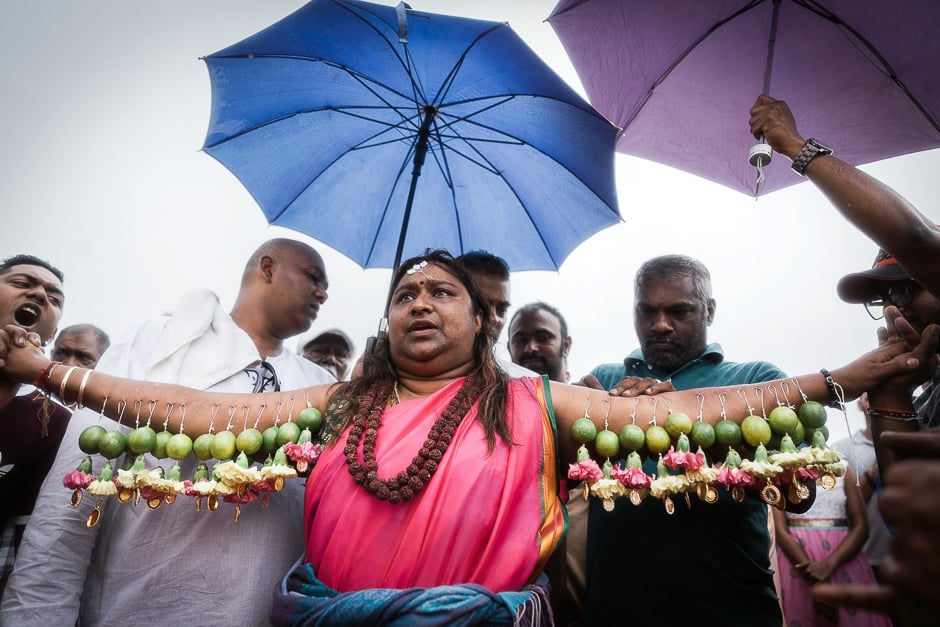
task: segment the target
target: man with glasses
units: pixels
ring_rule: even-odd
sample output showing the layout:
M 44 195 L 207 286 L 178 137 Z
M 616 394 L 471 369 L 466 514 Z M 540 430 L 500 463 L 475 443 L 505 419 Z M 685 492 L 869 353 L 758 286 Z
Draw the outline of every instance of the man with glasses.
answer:
M 844 302 L 861 303 L 872 318 L 878 320 L 883 318 L 885 306 L 892 305 L 898 308 L 906 320 L 920 333 L 929 325 L 940 322 L 940 299 L 914 281 L 891 254 L 881 248 L 871 269 L 847 275 L 840 280 L 837 286 L 838 295 Z M 880 432 L 878 416 L 878 410 L 888 410 L 892 429 L 910 431 L 940 426 L 940 386 L 928 385 L 925 392 L 913 400 L 910 390 L 918 385 L 930 382 L 930 376 L 926 380 L 912 381 L 909 376 L 901 380 L 887 384 L 869 392 L 876 441 Z M 940 383 L 940 370 L 933 373 L 932 383 Z M 879 459 L 883 472 L 890 463 L 890 459 Z
M 230 507 L 216 512 L 202 511 L 180 501 L 153 511 L 108 499 L 99 524 L 90 530 L 84 524 L 95 502 L 91 498 L 72 509 L 61 478 L 76 467 L 84 455 L 77 447 L 79 435 L 88 425 L 99 424 L 98 407 L 76 411 L 40 495 L 0 609 L 0 623 L 19 626 L 128 624 L 267 625 L 272 588 L 304 550 L 301 482 L 288 482 L 282 491 L 272 495 L 267 508 L 256 502 L 242 507 L 237 523 L 233 523 Z M 229 314 L 222 308 L 216 295 L 207 289 L 187 292 L 174 313 L 145 323 L 106 351 L 96 367 L 101 372 L 222 392 L 255 392 L 295 389 L 336 380 L 324 369 L 286 348 L 283 341 L 308 330 L 327 298 L 328 281 L 322 257 L 308 245 L 288 239 L 273 239 L 261 245 L 250 257 L 243 272 L 239 293 Z M 198 460 L 192 457 L 181 462 L 183 479 L 190 479 Z M 224 430 L 230 417 L 227 408 L 219 414 L 216 430 Z M 148 459 L 148 467 L 167 464 L 165 460 Z

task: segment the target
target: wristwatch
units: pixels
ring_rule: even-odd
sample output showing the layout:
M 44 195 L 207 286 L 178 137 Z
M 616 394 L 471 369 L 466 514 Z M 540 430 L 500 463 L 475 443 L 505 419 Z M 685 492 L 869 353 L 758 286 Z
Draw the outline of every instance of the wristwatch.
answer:
M 798 155 L 793 160 L 791 166 L 792 170 L 801 176 L 805 176 L 804 172 L 809 163 L 816 157 L 820 155 L 830 155 L 834 153 L 832 149 L 813 138 L 808 138 Z

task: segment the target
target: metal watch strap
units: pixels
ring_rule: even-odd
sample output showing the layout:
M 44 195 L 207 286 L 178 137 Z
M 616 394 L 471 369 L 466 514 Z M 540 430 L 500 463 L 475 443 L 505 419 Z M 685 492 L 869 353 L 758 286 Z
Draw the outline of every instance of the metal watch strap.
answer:
M 830 155 L 833 153 L 832 149 L 819 142 L 813 138 L 808 138 L 804 144 L 800 152 L 793 160 L 791 166 L 792 170 L 801 176 L 805 176 L 805 170 L 809 163 L 816 157 L 820 155 Z

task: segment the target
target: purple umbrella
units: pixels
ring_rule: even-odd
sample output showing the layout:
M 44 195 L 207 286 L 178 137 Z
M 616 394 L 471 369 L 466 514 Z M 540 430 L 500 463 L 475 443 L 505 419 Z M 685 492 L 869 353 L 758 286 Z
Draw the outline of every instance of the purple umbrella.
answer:
M 757 171 L 747 161 L 754 140 L 747 129 L 748 111 L 761 92 L 788 102 L 805 136 L 815 136 L 834 149 L 839 158 L 856 165 L 940 146 L 940 39 L 936 31 L 940 18 L 940 3 L 936 0 L 908 0 L 900 3 L 876 0 L 560 0 L 548 20 L 565 46 L 593 106 L 622 129 L 616 150 L 672 166 L 755 196 L 802 181 L 779 156 L 764 170 L 765 180 L 757 185 Z

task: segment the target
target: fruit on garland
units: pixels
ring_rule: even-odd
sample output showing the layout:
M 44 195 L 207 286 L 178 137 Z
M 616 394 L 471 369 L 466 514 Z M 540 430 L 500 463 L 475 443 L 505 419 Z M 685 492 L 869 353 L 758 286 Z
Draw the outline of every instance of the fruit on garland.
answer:
M 98 452 L 103 456 L 109 459 L 113 459 L 124 453 L 126 446 L 126 438 L 120 431 L 109 431 L 104 434 L 99 441 Z
M 752 447 L 756 447 L 763 443 L 769 442 L 772 435 L 772 430 L 767 420 L 760 416 L 751 414 L 741 422 L 741 430 L 744 441 Z
M 798 443 L 804 440 L 805 434 L 805 428 L 802 422 L 798 422 L 797 426 L 794 430 L 790 435 L 794 443 Z
M 278 427 L 276 426 L 270 426 L 262 432 L 262 449 L 269 454 L 274 453 L 278 447 L 277 441 Z
M 723 447 L 735 447 L 739 446 L 742 440 L 742 434 L 741 427 L 736 423 L 728 419 L 724 419 L 715 424 L 715 439 L 717 444 Z
M 314 435 L 318 432 L 322 424 L 322 414 L 319 409 L 312 407 L 306 407 L 299 412 L 296 419 L 296 422 L 301 429 L 309 429 Z
M 239 433 L 236 439 L 236 448 L 247 455 L 253 455 L 261 449 L 263 444 L 263 435 L 258 429 L 252 428 L 248 428 Z
M 635 424 L 627 424 L 622 429 L 619 435 L 620 444 L 624 450 L 633 452 L 641 449 L 645 443 L 645 433 L 640 427 Z
M 620 441 L 618 435 L 609 430 L 605 429 L 597 433 L 595 441 L 595 448 L 599 456 L 608 458 L 616 456 L 620 449 Z
M 231 459 L 237 452 L 236 438 L 235 434 L 227 430 L 216 433 L 210 448 L 213 457 L 221 461 Z
M 142 426 L 131 431 L 127 436 L 127 446 L 130 451 L 138 455 L 151 452 L 154 448 L 156 444 L 156 432 L 149 426 Z
M 788 434 L 782 437 L 779 449 L 781 452 L 788 453 L 793 453 L 798 452 L 794 443 L 794 439 Z
M 785 405 L 781 405 L 772 409 L 768 417 L 770 426 L 773 432 L 780 435 L 787 434 L 792 434 L 799 422 L 798 414 L 792 409 Z
M 709 423 L 703 420 L 699 420 L 693 424 L 689 435 L 691 443 L 697 447 L 705 449 L 709 448 L 715 443 L 717 435 L 714 427 Z
M 688 434 L 691 430 L 693 425 L 691 420 L 687 414 L 680 412 L 672 412 L 667 416 L 664 427 L 672 439 L 678 439 L 681 434 Z
M 594 441 L 597 434 L 597 430 L 592 420 L 586 417 L 583 417 L 576 420 L 572 426 L 572 435 L 575 440 L 583 445 Z
M 276 440 L 277 445 L 281 446 L 289 442 L 296 443 L 300 436 L 301 429 L 296 422 L 289 422 L 279 425 Z
M 166 446 L 172 436 L 172 434 L 166 431 L 157 432 L 156 442 L 152 452 L 153 456 L 159 459 L 167 457 L 166 450 Z
M 651 455 L 661 454 L 667 452 L 671 444 L 671 439 L 668 433 L 664 427 L 657 425 L 652 425 L 646 431 L 646 445 L 648 450 Z
M 208 433 L 200 434 L 193 443 L 193 453 L 196 458 L 204 461 L 213 457 L 211 447 L 214 440 L 214 434 Z
M 95 454 L 99 452 L 99 444 L 102 438 L 107 432 L 105 428 L 99 425 L 92 425 L 83 430 L 79 437 L 78 445 L 81 451 L 87 454 Z
M 806 428 L 817 428 L 821 427 L 826 423 L 827 417 L 827 412 L 825 406 L 815 401 L 807 401 L 800 406 L 798 413 L 799 419 Z
M 829 437 L 829 430 L 827 425 L 823 425 L 817 428 L 805 428 L 804 441 L 811 443 L 814 441 L 815 433 L 817 432 L 821 432 L 824 441 L 827 441 Z
M 172 435 L 166 445 L 166 451 L 167 457 L 176 460 L 182 460 L 189 456 L 193 450 L 193 443 L 190 437 L 184 433 L 178 433 Z

